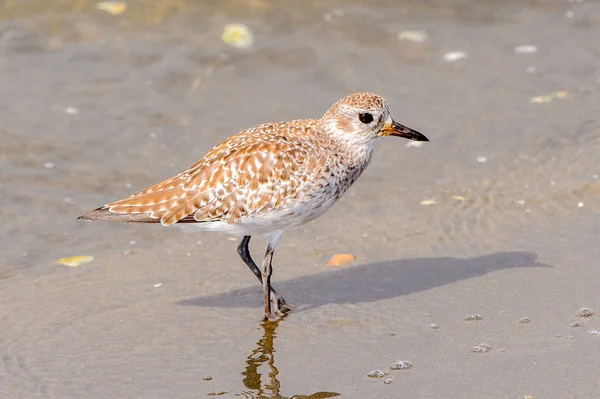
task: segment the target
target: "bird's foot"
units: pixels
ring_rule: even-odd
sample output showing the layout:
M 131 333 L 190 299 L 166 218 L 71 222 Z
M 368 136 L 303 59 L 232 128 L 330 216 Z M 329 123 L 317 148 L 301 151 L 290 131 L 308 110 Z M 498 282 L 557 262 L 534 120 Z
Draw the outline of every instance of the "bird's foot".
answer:
M 265 311 L 264 320 L 267 321 L 275 321 L 283 317 L 288 313 L 295 308 L 295 307 L 287 303 L 284 298 L 274 291 L 271 291 L 270 297 L 271 307 L 271 312 L 269 313 Z

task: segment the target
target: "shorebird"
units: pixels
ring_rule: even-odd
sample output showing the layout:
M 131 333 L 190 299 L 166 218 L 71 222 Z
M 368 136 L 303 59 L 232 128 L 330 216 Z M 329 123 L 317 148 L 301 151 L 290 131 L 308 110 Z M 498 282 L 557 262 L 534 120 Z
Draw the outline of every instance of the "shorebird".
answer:
M 387 103 L 381 96 L 370 93 L 353 93 L 335 102 L 321 118 L 268 123 L 256 126 L 232 136 L 214 147 L 200 160 L 175 176 L 121 200 L 115 201 L 80 216 L 79 219 L 145 223 L 159 223 L 165 226 L 177 225 L 192 231 L 216 231 L 243 237 L 237 249 L 240 257 L 263 285 L 264 319 L 272 320 L 293 308 L 271 286 L 272 260 L 276 245 L 283 231 L 306 223 L 323 214 L 338 200 L 359 177 L 370 163 L 376 140 L 384 136 L 397 136 L 416 141 L 429 141 L 423 134 L 396 122 L 391 118 Z M 251 235 L 268 233 L 268 245 L 260 270 L 248 251 Z

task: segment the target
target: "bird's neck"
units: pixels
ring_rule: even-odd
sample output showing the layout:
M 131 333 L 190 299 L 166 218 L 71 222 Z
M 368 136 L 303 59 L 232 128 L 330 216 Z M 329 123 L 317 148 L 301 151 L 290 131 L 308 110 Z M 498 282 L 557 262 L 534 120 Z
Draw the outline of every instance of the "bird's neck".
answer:
M 361 168 L 366 168 L 371 160 L 375 144 L 375 140 L 353 140 L 345 136 L 338 134 L 331 134 L 330 132 L 329 137 L 339 151 L 341 151 L 344 159 L 344 163 Z

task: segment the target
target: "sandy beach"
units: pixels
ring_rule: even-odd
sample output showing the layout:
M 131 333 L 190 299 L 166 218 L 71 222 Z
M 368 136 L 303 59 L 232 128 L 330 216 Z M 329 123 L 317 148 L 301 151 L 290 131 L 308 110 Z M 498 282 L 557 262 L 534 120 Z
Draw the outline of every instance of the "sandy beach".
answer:
M 0 4 L 0 398 L 293 398 L 594 399 L 600 396 L 600 1 L 519 1 L 260 1 L 131 0 L 107 5 L 85 0 L 22 0 Z M 320 117 L 335 100 L 354 91 L 371 91 L 386 97 L 394 119 L 425 134 L 432 141 L 420 147 L 396 138 L 379 141 L 371 166 L 347 194 L 325 216 L 284 234 L 275 253 L 273 285 L 296 309 L 277 323 L 262 323 L 262 289 L 235 252 L 239 238 L 210 233 L 190 234 L 156 225 L 92 223 L 75 220 L 82 213 L 152 185 L 185 169 L 218 142 L 241 130 L 268 121 Z M 253 39 L 223 36 L 225 24 L 244 24 Z M 341 253 L 353 253 L 355 260 L 338 268 L 326 265 L 330 256 Z M 71 267 L 56 262 L 71 256 L 93 256 L 92 262 Z M 265 251 L 266 239 L 256 236 L 250 246 L 257 259 Z M 413 367 L 395 370 L 389 367 L 403 359 Z M 367 376 L 380 369 L 380 379 Z

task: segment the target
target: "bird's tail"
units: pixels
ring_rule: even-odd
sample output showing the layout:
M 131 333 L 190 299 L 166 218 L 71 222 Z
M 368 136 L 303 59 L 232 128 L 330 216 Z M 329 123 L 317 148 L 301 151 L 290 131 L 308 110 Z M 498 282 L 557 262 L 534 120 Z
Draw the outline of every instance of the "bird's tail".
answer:
M 104 206 L 83 214 L 77 218 L 82 220 L 99 221 L 116 221 L 129 223 L 133 222 L 146 223 L 160 223 L 160 219 L 151 217 L 149 214 L 141 213 L 130 213 L 124 214 L 114 213 L 110 211 L 108 207 Z

